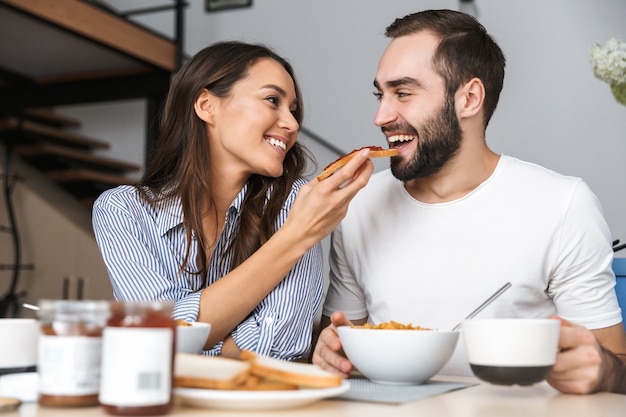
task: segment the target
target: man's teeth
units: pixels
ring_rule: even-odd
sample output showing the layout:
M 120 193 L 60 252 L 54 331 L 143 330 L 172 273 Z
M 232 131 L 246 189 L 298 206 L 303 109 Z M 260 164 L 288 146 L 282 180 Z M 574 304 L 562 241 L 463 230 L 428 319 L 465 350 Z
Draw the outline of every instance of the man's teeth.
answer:
M 280 148 L 284 151 L 286 151 L 286 145 L 284 142 L 277 140 L 273 138 L 266 138 L 266 140 L 270 145 L 279 147 Z
M 415 136 L 411 135 L 396 135 L 388 137 L 388 142 L 390 143 L 401 142 L 405 142 L 410 141 L 416 138 Z

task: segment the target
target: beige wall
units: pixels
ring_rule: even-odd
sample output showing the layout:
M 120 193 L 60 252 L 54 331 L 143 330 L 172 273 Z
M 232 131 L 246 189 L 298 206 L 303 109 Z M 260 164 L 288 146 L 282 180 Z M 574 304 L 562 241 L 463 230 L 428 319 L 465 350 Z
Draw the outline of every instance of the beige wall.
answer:
M 23 302 L 34 304 L 42 298 L 58 299 L 62 297 L 64 277 L 69 279 L 69 298 L 76 298 L 78 278 L 82 278 L 84 282 L 83 299 L 112 299 L 112 292 L 106 270 L 93 235 L 90 211 L 84 207 L 74 198 L 46 179 L 41 173 L 18 159 L 14 161 L 12 172 L 22 178 L 13 188 L 12 197 L 18 230 L 21 240 L 21 264 L 34 264 L 34 270 L 21 270 L 18 291 L 27 291 Z M 12 264 L 14 255 L 11 235 L 7 233 L 0 233 L 0 264 Z M 0 293 L 3 297 L 8 290 L 13 272 L 4 270 L 0 274 Z M 6 227 L 9 223 L 4 192 L 0 196 L 0 224 Z M 0 148 L 0 170 L 4 173 L 4 148 Z M 24 310 L 22 316 L 29 317 L 34 314 Z

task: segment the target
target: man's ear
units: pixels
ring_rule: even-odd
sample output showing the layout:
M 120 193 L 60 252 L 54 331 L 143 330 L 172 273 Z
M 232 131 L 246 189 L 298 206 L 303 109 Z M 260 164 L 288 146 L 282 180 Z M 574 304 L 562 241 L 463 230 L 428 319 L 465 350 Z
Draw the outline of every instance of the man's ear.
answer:
M 457 106 L 460 118 L 465 118 L 472 117 L 482 111 L 485 94 L 484 86 L 481 80 L 477 78 L 471 78 L 459 91 L 459 95 L 457 96 L 460 101 Z
M 196 114 L 199 118 L 205 122 L 210 125 L 214 124 L 215 109 L 217 98 L 213 95 L 206 89 L 203 89 L 199 94 L 194 103 L 194 109 Z

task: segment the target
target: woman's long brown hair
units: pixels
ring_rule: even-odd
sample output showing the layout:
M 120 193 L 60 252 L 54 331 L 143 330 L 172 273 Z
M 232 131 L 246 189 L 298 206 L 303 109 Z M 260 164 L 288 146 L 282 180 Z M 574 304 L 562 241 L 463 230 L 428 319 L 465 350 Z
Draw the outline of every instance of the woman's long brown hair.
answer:
M 146 201 L 156 207 L 164 200 L 179 197 L 182 205 L 184 226 L 186 231 L 186 253 L 179 271 L 188 270 L 191 241 L 194 234 L 200 246 L 199 274 L 206 274 L 207 268 L 206 250 L 214 242 L 209 242 L 203 231 L 202 220 L 207 213 L 205 205 L 207 200 L 211 203 L 210 212 L 215 206 L 210 183 L 209 141 L 205 124 L 194 112 L 194 102 L 204 88 L 217 97 L 227 97 L 235 83 L 246 76 L 250 67 L 261 58 L 270 58 L 281 64 L 293 79 L 297 102 L 294 116 L 300 125 L 303 118 L 303 106 L 301 94 L 293 69 L 289 63 L 266 46 L 232 41 L 213 44 L 194 55 L 178 72 L 172 81 L 162 114 L 158 138 L 143 177 L 138 187 L 140 193 Z M 283 176 L 275 178 L 253 175 L 248 179 L 248 190 L 242 205 L 237 235 L 229 238 L 229 246 L 222 258 L 222 267 L 228 254 L 232 254 L 231 269 L 244 261 L 275 233 L 275 221 L 296 179 L 304 175 L 308 162 L 315 162 L 308 150 L 297 141 L 285 155 Z

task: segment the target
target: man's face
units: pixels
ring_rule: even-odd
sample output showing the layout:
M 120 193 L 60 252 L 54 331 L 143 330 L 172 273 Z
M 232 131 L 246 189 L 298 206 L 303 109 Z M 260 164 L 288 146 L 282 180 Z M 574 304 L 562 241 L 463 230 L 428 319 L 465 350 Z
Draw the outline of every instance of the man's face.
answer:
M 398 179 L 405 182 L 413 179 L 426 177 L 436 173 L 457 153 L 460 147 L 462 136 L 454 108 L 454 98 L 448 98 L 439 112 L 424 121 L 417 127 L 406 126 L 416 132 L 417 146 L 413 156 L 406 160 L 399 158 L 393 158 L 390 163 L 392 174 Z M 381 128 L 385 132 L 386 126 Z
M 432 68 L 432 57 L 439 40 L 428 32 L 421 32 L 416 34 L 395 38 L 390 44 L 381 58 L 375 82 L 380 103 L 375 119 L 375 124 L 380 127 L 387 139 L 391 148 L 398 149 L 399 155 L 391 159 L 391 169 L 394 176 L 403 181 L 429 176 L 439 171 L 456 153 L 460 148 L 462 137 L 455 108 L 454 96 L 448 97 L 443 79 Z

